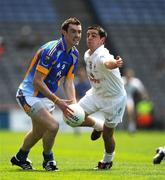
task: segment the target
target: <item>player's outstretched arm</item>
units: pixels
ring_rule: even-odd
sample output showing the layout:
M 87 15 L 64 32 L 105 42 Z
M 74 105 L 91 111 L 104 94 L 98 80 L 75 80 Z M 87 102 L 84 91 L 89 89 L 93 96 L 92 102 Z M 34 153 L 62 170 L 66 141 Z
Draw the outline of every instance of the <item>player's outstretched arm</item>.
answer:
M 116 59 L 111 59 L 105 62 L 104 63 L 105 67 L 108 69 L 112 69 L 119 68 L 123 66 L 123 61 L 121 57 L 119 56 L 117 56 Z

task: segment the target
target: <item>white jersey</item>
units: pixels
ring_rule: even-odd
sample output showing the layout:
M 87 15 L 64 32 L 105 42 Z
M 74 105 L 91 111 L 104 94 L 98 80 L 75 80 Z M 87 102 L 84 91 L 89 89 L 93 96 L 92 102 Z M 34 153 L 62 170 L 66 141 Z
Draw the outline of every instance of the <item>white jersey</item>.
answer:
M 127 94 L 125 92 L 123 80 L 121 77 L 121 75 L 119 69 L 117 68 L 110 70 L 105 67 L 104 62 L 111 59 L 114 59 L 114 56 L 109 53 L 108 49 L 105 48 L 103 44 L 102 46 L 97 49 L 96 50 L 92 55 L 89 54 L 89 50 L 86 51 L 84 57 L 85 63 L 86 61 L 86 66 L 87 74 L 91 84 L 92 88 L 92 92 L 96 93 L 99 96 L 103 98 L 110 97 L 114 97 L 123 95 Z

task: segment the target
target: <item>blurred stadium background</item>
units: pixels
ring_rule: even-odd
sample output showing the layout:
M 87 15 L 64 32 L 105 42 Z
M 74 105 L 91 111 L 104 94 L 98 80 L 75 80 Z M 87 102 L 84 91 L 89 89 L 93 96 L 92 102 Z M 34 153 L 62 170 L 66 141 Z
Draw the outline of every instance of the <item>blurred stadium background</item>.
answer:
M 154 105 L 154 124 L 153 128 L 161 129 L 165 129 L 165 79 L 164 81 L 165 73 L 165 0 L 72 0 L 68 1 L 60 0 L 0 0 L 0 85 L 0 129 L 9 128 L 16 130 L 21 130 L 30 126 L 30 121 L 23 121 L 23 118 L 28 119 L 17 105 L 15 98 L 15 94 L 19 84 L 22 80 L 28 65 L 37 48 L 41 45 L 50 40 L 58 38 L 60 35 L 60 25 L 67 17 L 74 16 L 79 18 L 83 26 L 83 33 L 82 40 L 78 48 L 80 52 L 81 57 L 79 66 L 83 66 L 83 55 L 86 48 L 85 39 L 85 35 L 86 29 L 89 25 L 97 23 L 102 25 L 107 30 L 109 37 L 107 42 L 107 46 L 111 51 L 112 54 L 117 55 L 119 54 L 124 60 L 125 64 L 124 68 L 127 67 L 134 69 L 136 76 L 142 80 L 148 91 L 151 99 Z M 64 129 L 66 128 L 64 124 Z

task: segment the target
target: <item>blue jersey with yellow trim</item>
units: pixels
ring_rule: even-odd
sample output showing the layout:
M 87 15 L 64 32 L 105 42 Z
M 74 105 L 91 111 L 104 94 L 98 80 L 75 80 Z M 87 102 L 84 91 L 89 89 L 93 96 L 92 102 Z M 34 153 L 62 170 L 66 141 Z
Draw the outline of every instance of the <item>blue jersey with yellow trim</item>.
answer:
M 19 89 L 21 89 L 24 96 L 28 96 L 45 97 L 41 92 L 37 91 L 36 92 L 33 85 L 33 81 L 34 75 L 36 70 L 46 75 L 46 77 L 44 81 L 47 86 L 50 90 L 50 91 L 54 93 L 58 88 L 60 84 L 60 79 L 65 76 L 67 78 L 74 78 L 74 74 L 77 67 L 79 54 L 77 49 L 74 46 L 68 53 L 66 50 L 66 45 L 64 37 L 62 36 L 63 37 L 57 40 L 51 41 L 47 43 L 41 47 L 39 49 L 32 60 L 32 61 L 27 72 L 25 77 L 22 83 L 20 84 Z

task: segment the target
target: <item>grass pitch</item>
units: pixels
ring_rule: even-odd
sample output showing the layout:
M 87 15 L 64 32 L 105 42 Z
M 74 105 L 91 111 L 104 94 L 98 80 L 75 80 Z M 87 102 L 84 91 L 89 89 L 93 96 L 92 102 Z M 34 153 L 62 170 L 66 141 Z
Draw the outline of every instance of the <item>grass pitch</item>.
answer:
M 15 166 L 11 166 L 10 162 L 10 158 L 16 153 L 22 142 L 23 138 L 26 133 L 20 132 L 0 131 L 0 179 L 3 180 L 19 180 L 23 179 L 36 180 L 86 180 L 90 179 L 93 180 L 105 180 L 110 179 L 121 180 L 136 179 L 153 180 L 151 179 L 160 180 L 165 179 L 165 161 L 158 165 L 152 165 L 152 159 L 155 154 L 155 148 L 164 145 L 164 132 L 152 131 L 140 131 L 132 135 L 122 131 L 116 131 L 115 135 L 116 139 L 116 154 L 113 166 L 111 170 L 103 171 L 97 171 L 92 169 L 102 157 L 103 153 L 103 143 L 101 138 L 93 143 L 90 139 L 90 133 L 86 132 L 80 135 L 76 135 L 72 133 L 67 133 L 59 132 L 56 139 L 55 145 L 53 149 L 58 166 L 60 170 L 59 172 L 47 172 L 42 169 L 42 145 L 41 140 L 34 146 L 29 155 L 29 159 L 33 160 L 33 166 L 36 170 L 28 171 L 24 171 L 19 168 Z

